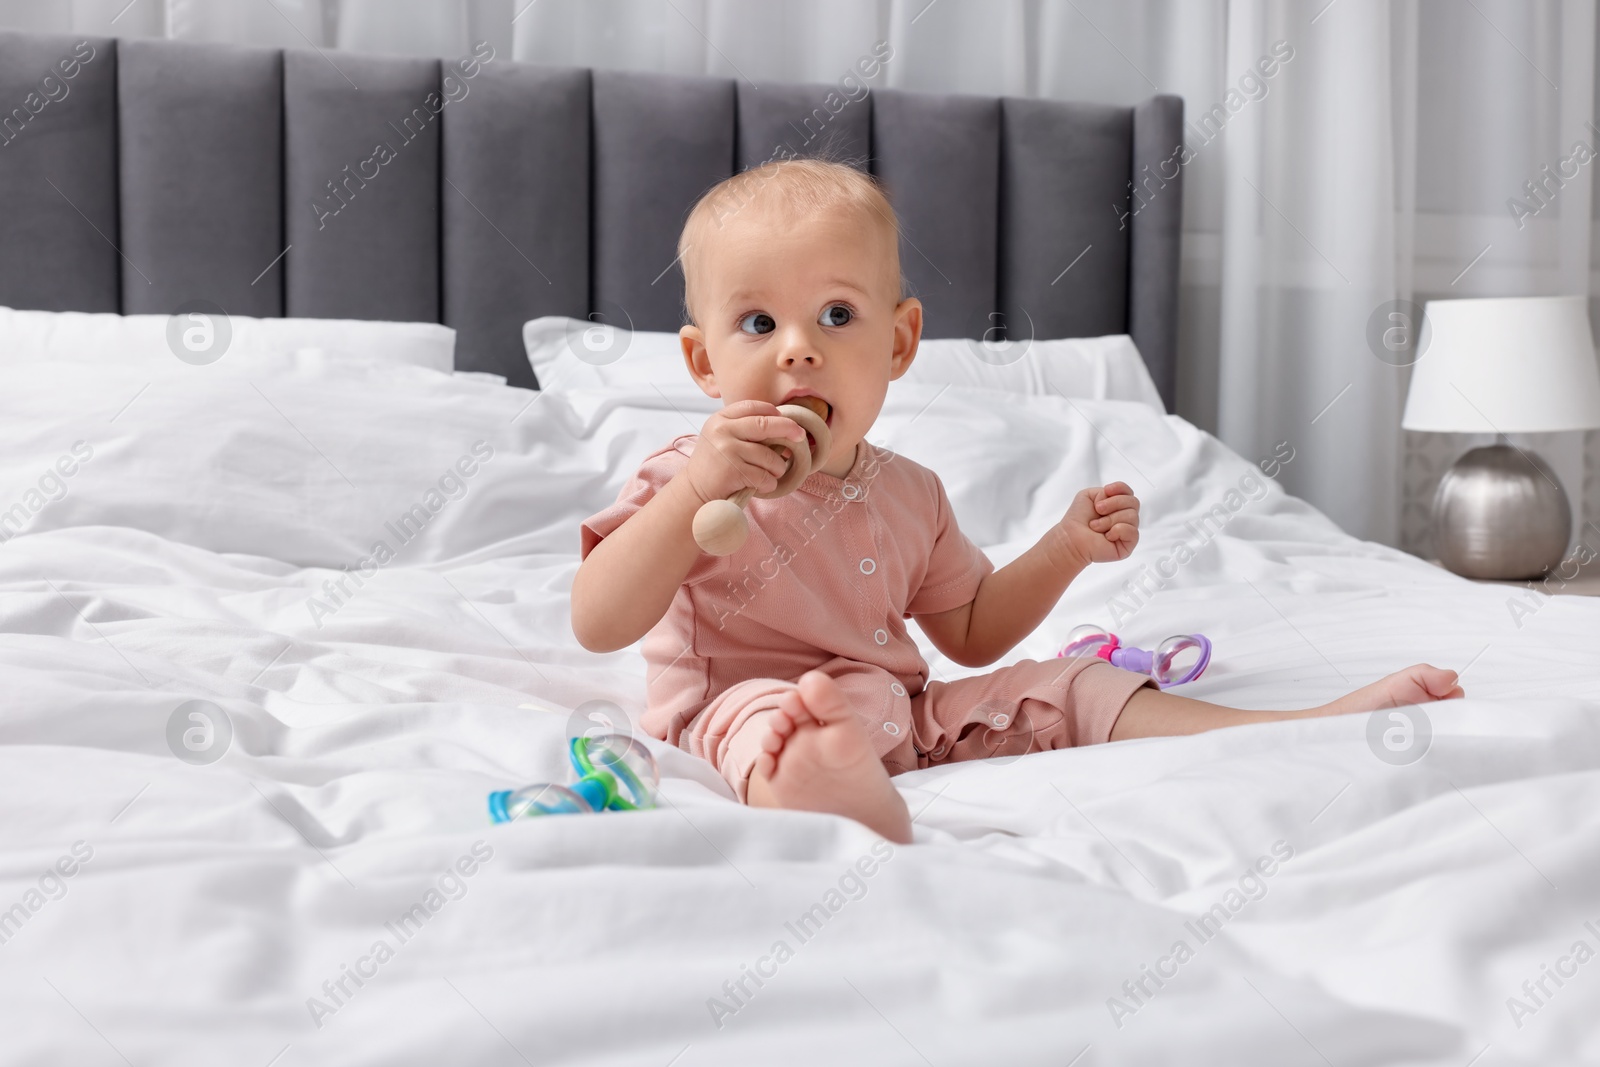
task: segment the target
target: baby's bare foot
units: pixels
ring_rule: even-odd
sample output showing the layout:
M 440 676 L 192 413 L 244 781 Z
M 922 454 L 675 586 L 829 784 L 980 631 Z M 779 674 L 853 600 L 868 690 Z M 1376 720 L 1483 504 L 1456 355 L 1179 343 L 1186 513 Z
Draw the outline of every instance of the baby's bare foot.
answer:
M 1324 714 L 1346 714 L 1464 697 L 1464 691 L 1459 684 L 1456 672 L 1418 663 L 1342 697 L 1317 710 Z
M 768 717 L 768 734 L 762 739 L 762 750 L 750 779 L 747 797 L 751 805 L 831 813 L 853 818 L 898 844 L 911 842 L 910 816 L 904 801 L 890 781 L 888 773 L 874 753 L 863 725 L 849 708 L 836 682 L 821 671 L 811 671 L 800 678 L 798 691 L 783 695 L 778 710 Z

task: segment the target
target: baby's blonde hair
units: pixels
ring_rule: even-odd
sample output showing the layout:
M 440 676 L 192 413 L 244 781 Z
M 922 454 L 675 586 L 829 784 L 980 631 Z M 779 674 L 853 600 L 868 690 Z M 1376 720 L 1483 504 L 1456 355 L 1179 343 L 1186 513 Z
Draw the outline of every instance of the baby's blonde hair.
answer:
M 694 260 L 688 254 L 695 246 L 707 244 L 711 233 L 733 215 L 753 205 L 780 211 L 787 219 L 798 220 L 836 211 L 850 213 L 888 232 L 893 279 L 903 294 L 898 252 L 899 222 L 886 194 L 874 177 L 842 163 L 821 159 L 774 159 L 721 181 L 705 193 L 690 212 L 678 242 L 678 254 L 685 278 L 684 308 L 686 321 L 693 322 Z

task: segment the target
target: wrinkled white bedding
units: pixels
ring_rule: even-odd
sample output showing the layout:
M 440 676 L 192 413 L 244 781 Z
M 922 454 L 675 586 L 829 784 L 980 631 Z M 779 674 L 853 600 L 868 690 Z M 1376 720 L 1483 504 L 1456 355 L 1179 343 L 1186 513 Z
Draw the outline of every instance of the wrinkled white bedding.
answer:
M 1123 477 L 1145 500 L 1145 534 L 1132 560 L 1089 572 L 1012 658 L 1050 655 L 1072 624 L 1113 621 L 1136 643 L 1199 629 L 1216 641 L 1215 665 L 1188 695 L 1252 707 L 1305 706 L 1422 659 L 1463 670 L 1469 700 L 1427 710 L 1433 743 L 1418 763 L 1386 764 L 1367 743 L 1367 717 L 1264 725 L 917 772 L 898 780 L 917 818 L 917 844 L 893 849 L 837 818 L 741 809 L 705 765 L 659 745 L 666 801 L 660 811 L 488 826 L 484 795 L 525 781 L 563 778 L 568 709 L 595 697 L 640 710 L 644 670 L 636 652 L 585 654 L 566 624 L 579 520 L 603 506 L 652 446 L 698 426 L 714 402 L 683 392 L 535 394 L 418 369 L 341 364 L 305 357 L 162 371 L 25 363 L 0 367 L 0 999 L 0 1060 L 7 1063 L 326 1064 L 1181 1063 L 1551 1064 L 1600 1058 L 1600 957 L 1600 903 L 1600 600 L 1533 597 L 1465 582 L 1396 551 L 1351 539 L 1202 432 L 1139 405 L 896 386 L 873 438 L 941 472 L 965 529 L 1001 563 L 1028 545 L 1082 485 Z M 220 760 L 191 766 L 168 747 L 168 719 L 190 699 L 224 707 L 233 736 Z M 1196 552 L 1152 597 L 1120 588 L 1183 542 Z M 1185 525 L 1216 505 L 1229 520 L 1215 536 Z M 966 673 L 927 651 L 939 675 Z

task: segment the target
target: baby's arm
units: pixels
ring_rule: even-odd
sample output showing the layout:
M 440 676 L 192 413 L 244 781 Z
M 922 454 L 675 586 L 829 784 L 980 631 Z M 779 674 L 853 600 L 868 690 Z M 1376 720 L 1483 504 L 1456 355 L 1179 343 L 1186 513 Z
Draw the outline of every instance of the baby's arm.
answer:
M 647 503 L 590 550 L 573 581 L 571 606 L 572 626 L 579 643 L 592 652 L 609 652 L 635 642 L 662 618 L 701 552 L 692 535 L 693 517 L 701 505 L 751 486 L 761 493 L 773 489 L 787 462 L 762 442 L 784 436 L 804 441 L 805 434 L 798 424 L 778 414 L 775 406 L 757 401 L 743 401 L 729 405 L 708 419 L 688 465 L 668 482 Z
M 1120 560 L 1130 554 L 1138 539 L 1138 502 L 1128 485 L 1118 482 L 1079 492 L 1060 523 L 1014 561 L 985 577 L 972 603 L 940 613 L 916 617 L 936 648 L 959 665 L 973 667 L 991 664 L 1031 633 L 1053 608 L 1068 586 L 1090 563 Z

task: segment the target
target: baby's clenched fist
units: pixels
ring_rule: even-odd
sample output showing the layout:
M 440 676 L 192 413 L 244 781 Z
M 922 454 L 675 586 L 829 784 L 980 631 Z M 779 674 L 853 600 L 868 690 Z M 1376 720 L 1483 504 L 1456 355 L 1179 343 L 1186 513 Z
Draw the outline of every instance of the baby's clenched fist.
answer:
M 1128 485 L 1119 481 L 1100 487 L 1081 490 L 1075 497 L 1058 527 L 1066 547 L 1084 565 L 1097 562 L 1113 562 L 1127 558 L 1138 542 L 1139 502 Z

